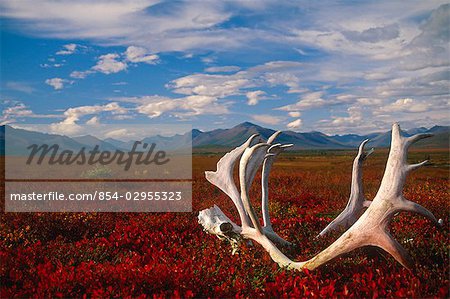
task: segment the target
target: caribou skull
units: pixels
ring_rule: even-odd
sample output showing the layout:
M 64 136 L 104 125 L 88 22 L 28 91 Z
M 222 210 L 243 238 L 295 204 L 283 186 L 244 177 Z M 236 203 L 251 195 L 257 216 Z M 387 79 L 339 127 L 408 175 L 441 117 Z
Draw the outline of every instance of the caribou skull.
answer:
M 391 147 L 383 178 L 379 189 L 374 199 L 369 202 L 364 196 L 362 186 L 362 163 L 373 150 L 364 154 L 364 147 L 368 140 L 362 142 L 353 164 L 352 181 L 350 198 L 344 211 L 318 235 L 322 236 L 330 231 L 338 229 L 347 229 L 335 242 L 312 258 L 306 261 L 298 262 L 292 261 L 279 250 L 274 243 L 282 245 L 291 245 L 288 241 L 284 240 L 273 231 L 270 220 L 268 204 L 268 179 L 271 167 L 277 155 L 290 145 L 273 144 L 274 140 L 281 132 L 276 132 L 265 143 L 261 142 L 251 145 L 257 135 L 251 136 L 245 143 L 223 156 L 217 164 L 217 170 L 213 172 L 209 171 L 205 173 L 207 180 L 220 189 L 231 198 L 237 209 L 240 218 L 241 226 L 230 220 L 217 206 L 200 211 L 198 218 L 205 231 L 209 233 L 230 241 L 235 252 L 240 243 L 245 239 L 257 242 L 269 253 L 272 259 L 282 267 L 293 269 L 314 269 L 341 255 L 360 247 L 371 245 L 380 247 L 391 255 L 406 268 L 412 268 L 412 261 L 409 255 L 388 231 L 388 226 L 395 214 L 402 211 L 416 212 L 428 218 L 438 226 L 442 223 L 438 222 L 431 212 L 420 205 L 404 198 L 402 192 L 407 174 L 411 171 L 427 163 L 427 161 L 411 165 L 407 164 L 407 153 L 409 146 L 418 140 L 432 136 L 431 134 L 419 134 L 409 137 L 401 137 L 399 124 L 395 123 L 392 127 Z M 248 193 L 256 173 L 262 164 L 262 171 L 261 181 L 262 189 L 262 202 L 263 226 L 259 221 L 250 201 Z M 239 159 L 239 171 L 240 193 L 236 187 L 233 177 L 234 164 Z

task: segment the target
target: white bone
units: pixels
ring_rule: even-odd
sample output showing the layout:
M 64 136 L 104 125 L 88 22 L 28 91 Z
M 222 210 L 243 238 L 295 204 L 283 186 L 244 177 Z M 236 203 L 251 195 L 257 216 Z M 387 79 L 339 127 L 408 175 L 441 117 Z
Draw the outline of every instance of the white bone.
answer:
M 358 155 L 355 160 L 353 170 L 351 196 L 349 202 L 357 202 L 358 208 L 349 209 L 349 214 L 355 213 L 367 206 L 367 210 L 352 224 L 344 221 L 344 226 L 351 225 L 336 241 L 312 258 L 303 262 L 294 262 L 287 257 L 276 247 L 272 241 L 277 240 L 271 228 L 267 202 L 268 201 L 267 188 L 263 196 L 263 215 L 265 226 L 263 228 L 251 204 L 248 192 L 255 174 L 255 170 L 260 166 L 262 153 L 270 148 L 269 154 L 264 156 L 266 161 L 262 177 L 263 191 L 266 187 L 271 165 L 267 161 L 274 158 L 281 146 L 277 145 L 270 147 L 269 143 L 260 143 L 250 148 L 250 141 L 239 147 L 239 156 L 242 155 L 239 166 L 240 184 L 241 188 L 240 201 L 233 198 L 233 202 L 241 203 L 252 224 L 242 222 L 242 227 L 237 226 L 216 207 L 201 211 L 199 217 L 199 221 L 207 231 L 220 237 L 228 237 L 234 234 L 234 239 L 244 238 L 256 241 L 268 252 L 272 259 L 282 267 L 286 267 L 290 269 L 314 269 L 341 255 L 360 247 L 371 245 L 380 247 L 393 256 L 399 263 L 408 268 L 412 268 L 412 260 L 406 251 L 392 236 L 388 230 L 389 224 L 394 216 L 401 211 L 416 212 L 430 219 L 438 226 L 443 225 L 441 220 L 437 221 L 433 214 L 423 207 L 404 198 L 402 192 L 408 172 L 425 164 L 425 162 L 409 166 L 406 161 L 409 146 L 422 138 L 430 137 L 432 134 L 420 134 L 407 138 L 400 136 L 400 128 L 398 124 L 393 124 L 392 129 L 391 146 L 385 172 L 379 190 L 371 203 L 364 199 L 362 192 L 361 175 L 360 169 L 362 162 L 368 154 L 363 153 L 365 141 L 360 145 Z M 220 183 L 221 179 L 209 179 L 210 183 L 219 182 L 218 187 L 236 196 Z M 219 168 L 220 160 L 216 174 L 220 174 Z M 227 154 L 224 158 L 234 152 Z M 272 142 L 274 138 L 268 141 Z

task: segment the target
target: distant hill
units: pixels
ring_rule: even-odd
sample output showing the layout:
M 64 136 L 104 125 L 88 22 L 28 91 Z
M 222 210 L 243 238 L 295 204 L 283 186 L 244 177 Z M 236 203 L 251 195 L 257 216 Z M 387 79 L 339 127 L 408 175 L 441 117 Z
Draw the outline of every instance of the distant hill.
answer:
M 2 150 L 4 149 L 6 155 L 24 155 L 29 153 L 27 147 L 33 144 L 37 144 L 40 145 L 44 142 L 50 145 L 56 144 L 65 149 L 75 151 L 79 150 L 83 145 L 75 140 L 69 137 L 61 135 L 54 134 L 50 134 L 14 128 L 8 126 L 5 133 L 5 128 L 2 128 L 2 133 L 4 134 L 8 134 L 8 143 L 6 148 L 4 144 L 5 135 L 2 136 Z
M 188 147 L 192 144 L 193 148 L 198 151 L 220 151 L 240 145 L 251 135 L 257 133 L 262 139 L 266 139 L 276 131 L 249 122 L 245 122 L 229 129 L 218 129 L 205 132 L 195 129 L 184 134 L 180 134 L 168 137 L 159 135 L 147 137 L 140 141 L 150 143 L 155 143 L 161 147 L 175 149 Z M 62 148 L 76 151 L 83 147 L 90 148 L 96 145 L 100 145 L 100 150 L 129 150 L 133 143 L 110 138 L 102 140 L 90 135 L 70 138 L 62 135 L 43 133 L 14 128 L 7 126 L 13 137 L 8 140 L 8 148 L 12 149 L 13 153 L 5 153 L 20 155 L 25 154 L 24 149 L 27 145 L 35 143 L 41 145 L 43 141 L 48 144 L 58 144 Z M 320 132 L 311 132 L 301 133 L 290 131 L 284 131 L 276 140 L 281 143 L 292 143 L 295 150 L 306 149 L 344 149 L 355 148 L 365 139 L 370 139 L 369 147 L 389 147 L 391 131 L 385 132 L 373 133 L 366 135 L 351 134 L 330 136 Z M 423 127 L 411 129 L 403 133 L 406 137 L 418 133 L 434 133 L 433 137 L 419 141 L 415 146 L 419 148 L 449 148 L 450 126 L 435 126 L 429 129 Z M 5 126 L 0 126 L 0 139 L 4 140 Z M 4 149 L 4 142 L 0 142 L 0 154 Z M 22 148 L 21 152 L 14 152 L 14 148 Z
M 219 129 L 207 132 L 201 132 L 197 130 L 193 131 L 193 137 L 192 141 L 193 147 L 206 147 L 216 146 L 229 147 L 236 146 L 243 143 L 248 137 L 255 133 L 260 134 L 260 137 L 265 140 L 273 134 L 275 130 L 262 127 L 249 122 L 245 122 L 229 129 Z M 283 143 L 292 143 L 296 149 L 305 148 L 346 148 L 346 145 L 334 140 L 330 137 L 320 132 L 300 133 L 289 131 L 284 131 L 277 139 L 278 142 Z

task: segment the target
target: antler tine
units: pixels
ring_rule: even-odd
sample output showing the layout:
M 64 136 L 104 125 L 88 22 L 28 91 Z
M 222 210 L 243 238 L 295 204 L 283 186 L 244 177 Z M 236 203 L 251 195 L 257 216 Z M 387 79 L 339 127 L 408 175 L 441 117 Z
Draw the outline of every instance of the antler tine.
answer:
M 205 174 L 207 180 L 211 183 L 216 186 L 220 189 L 231 198 L 237 209 L 240 217 L 241 223 L 243 225 L 250 226 L 250 221 L 245 211 L 241 198 L 234 181 L 233 174 L 234 167 L 235 163 L 242 155 L 246 148 L 248 148 L 252 142 L 259 134 L 254 134 L 247 139 L 247 141 L 240 146 L 231 151 L 222 157 L 217 164 L 217 169 L 215 172 L 211 171 L 206 171 Z
M 250 202 L 248 192 L 257 169 L 261 163 L 260 160 L 261 153 L 265 153 L 270 144 L 264 143 L 260 143 L 246 149 L 245 150 L 241 158 L 239 168 L 239 175 L 241 192 L 241 196 L 245 210 L 248 214 L 250 218 L 254 228 L 261 234 L 263 234 L 262 230 L 261 225 L 255 212 Z M 243 230 L 245 229 L 243 225 Z
M 366 158 L 374 151 L 373 148 L 368 152 L 364 152 L 364 147 L 370 139 L 366 139 L 360 144 L 357 155 L 354 160 L 353 165 L 352 173 L 351 192 L 346 206 L 344 210 L 330 223 L 321 231 L 317 237 L 322 237 L 332 231 L 340 229 L 346 229 L 355 223 L 358 218 L 362 215 L 364 208 L 370 206 L 371 201 L 366 200 L 363 189 L 362 176 L 362 165 Z
M 432 221 L 437 227 L 441 227 L 441 224 L 430 211 L 425 208 L 419 204 L 403 198 L 403 200 L 399 206 L 401 210 L 411 212 L 418 213 Z
M 281 134 L 281 131 L 277 131 L 271 135 L 268 139 L 267 142 L 268 144 L 272 144 L 275 139 Z
M 408 148 L 414 143 L 422 139 L 423 139 L 435 136 L 433 135 L 435 134 L 427 133 L 423 133 L 421 134 L 417 134 L 407 138 L 405 138 L 407 145 Z
M 358 151 L 357 159 L 358 158 L 362 160 L 365 160 L 368 156 L 374 152 L 374 148 L 371 148 L 369 151 L 365 152 L 364 153 L 364 148 L 366 144 L 371 140 L 369 139 L 365 139 L 360 145 Z
M 256 150 L 252 155 L 252 157 L 247 168 L 246 176 L 247 190 L 250 190 L 251 184 L 252 184 L 257 171 L 263 162 L 265 158 L 266 154 L 266 150 Z M 269 145 L 270 146 L 275 139 L 281 132 L 282 131 L 276 131 L 275 133 L 270 136 L 265 144 Z
M 264 226 L 264 231 L 272 241 L 274 241 L 282 245 L 289 246 L 293 244 L 287 241 L 282 238 L 273 230 L 270 218 L 269 210 L 268 197 L 268 180 L 270 172 L 272 166 L 274 161 L 279 154 L 287 148 L 293 146 L 292 144 L 281 145 L 280 143 L 269 148 L 269 154 L 267 154 L 263 164 L 262 177 L 262 206 Z M 275 151 L 275 153 L 272 152 Z
M 270 239 L 283 245 L 291 245 L 291 243 L 285 240 L 273 231 L 272 225 L 270 220 L 268 200 L 268 180 L 271 168 L 277 156 L 283 151 L 287 148 L 292 146 L 292 144 L 280 145 L 282 144 L 275 144 L 268 149 L 268 153 L 265 158 L 263 163 L 261 183 L 262 187 L 262 207 L 264 227 L 264 231 Z

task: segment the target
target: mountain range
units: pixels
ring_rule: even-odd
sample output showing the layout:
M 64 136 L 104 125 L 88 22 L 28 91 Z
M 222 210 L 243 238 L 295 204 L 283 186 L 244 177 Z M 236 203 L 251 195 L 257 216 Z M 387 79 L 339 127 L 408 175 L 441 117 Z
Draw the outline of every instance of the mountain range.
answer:
M 375 133 L 364 135 L 351 134 L 339 135 L 327 135 L 317 131 L 302 133 L 290 131 L 284 131 L 278 137 L 276 141 L 282 143 L 290 143 L 294 145 L 293 149 L 299 150 L 304 149 L 345 149 L 357 147 L 364 139 L 370 139 L 369 146 L 376 147 L 390 147 L 391 131 Z M 212 131 L 204 132 L 197 130 L 192 130 L 192 143 L 194 148 L 228 148 L 236 146 L 243 143 L 250 135 L 257 133 L 265 140 L 276 131 L 274 130 L 262 127 L 249 122 L 245 122 L 229 129 L 217 129 Z M 435 126 L 429 129 L 422 127 L 403 131 L 403 135 L 410 136 L 419 133 L 433 133 L 433 137 L 422 140 L 417 143 L 416 147 L 441 148 L 449 148 L 450 126 Z
M 257 133 L 265 140 L 276 131 L 249 122 L 245 122 L 229 129 L 218 129 L 204 132 L 194 129 L 184 134 L 180 134 L 168 137 L 159 135 L 146 137 L 142 141 L 150 144 L 155 142 L 159 147 L 168 149 L 190 146 L 190 140 L 195 151 L 222 151 L 240 145 L 251 135 Z M 390 131 L 386 132 L 373 133 L 365 135 L 350 134 L 342 135 L 327 135 L 317 131 L 303 133 L 288 131 L 283 131 L 276 140 L 281 143 L 292 143 L 295 150 L 308 149 L 343 149 L 356 148 L 364 139 L 370 139 L 369 147 L 388 147 L 390 143 Z M 61 135 L 36 132 L 13 128 L 8 126 L 12 137 L 8 139 L 8 147 L 26 149 L 26 145 L 35 143 L 40 145 L 44 141 L 48 144 L 58 144 L 62 148 L 76 151 L 83 147 L 91 148 L 98 144 L 101 150 L 113 150 L 117 149 L 128 150 L 132 147 L 133 141 L 128 142 L 110 138 L 102 140 L 90 135 L 75 137 L 69 137 Z M 417 147 L 436 148 L 449 148 L 450 126 L 435 126 L 429 129 L 423 127 L 402 131 L 405 136 L 421 133 L 434 133 L 433 137 L 422 140 L 417 143 Z M 4 140 L 5 132 L 5 126 L 0 126 L 0 139 Z M 1 142 L 1 150 L 4 151 L 4 142 Z M 18 151 L 14 154 L 23 154 Z

